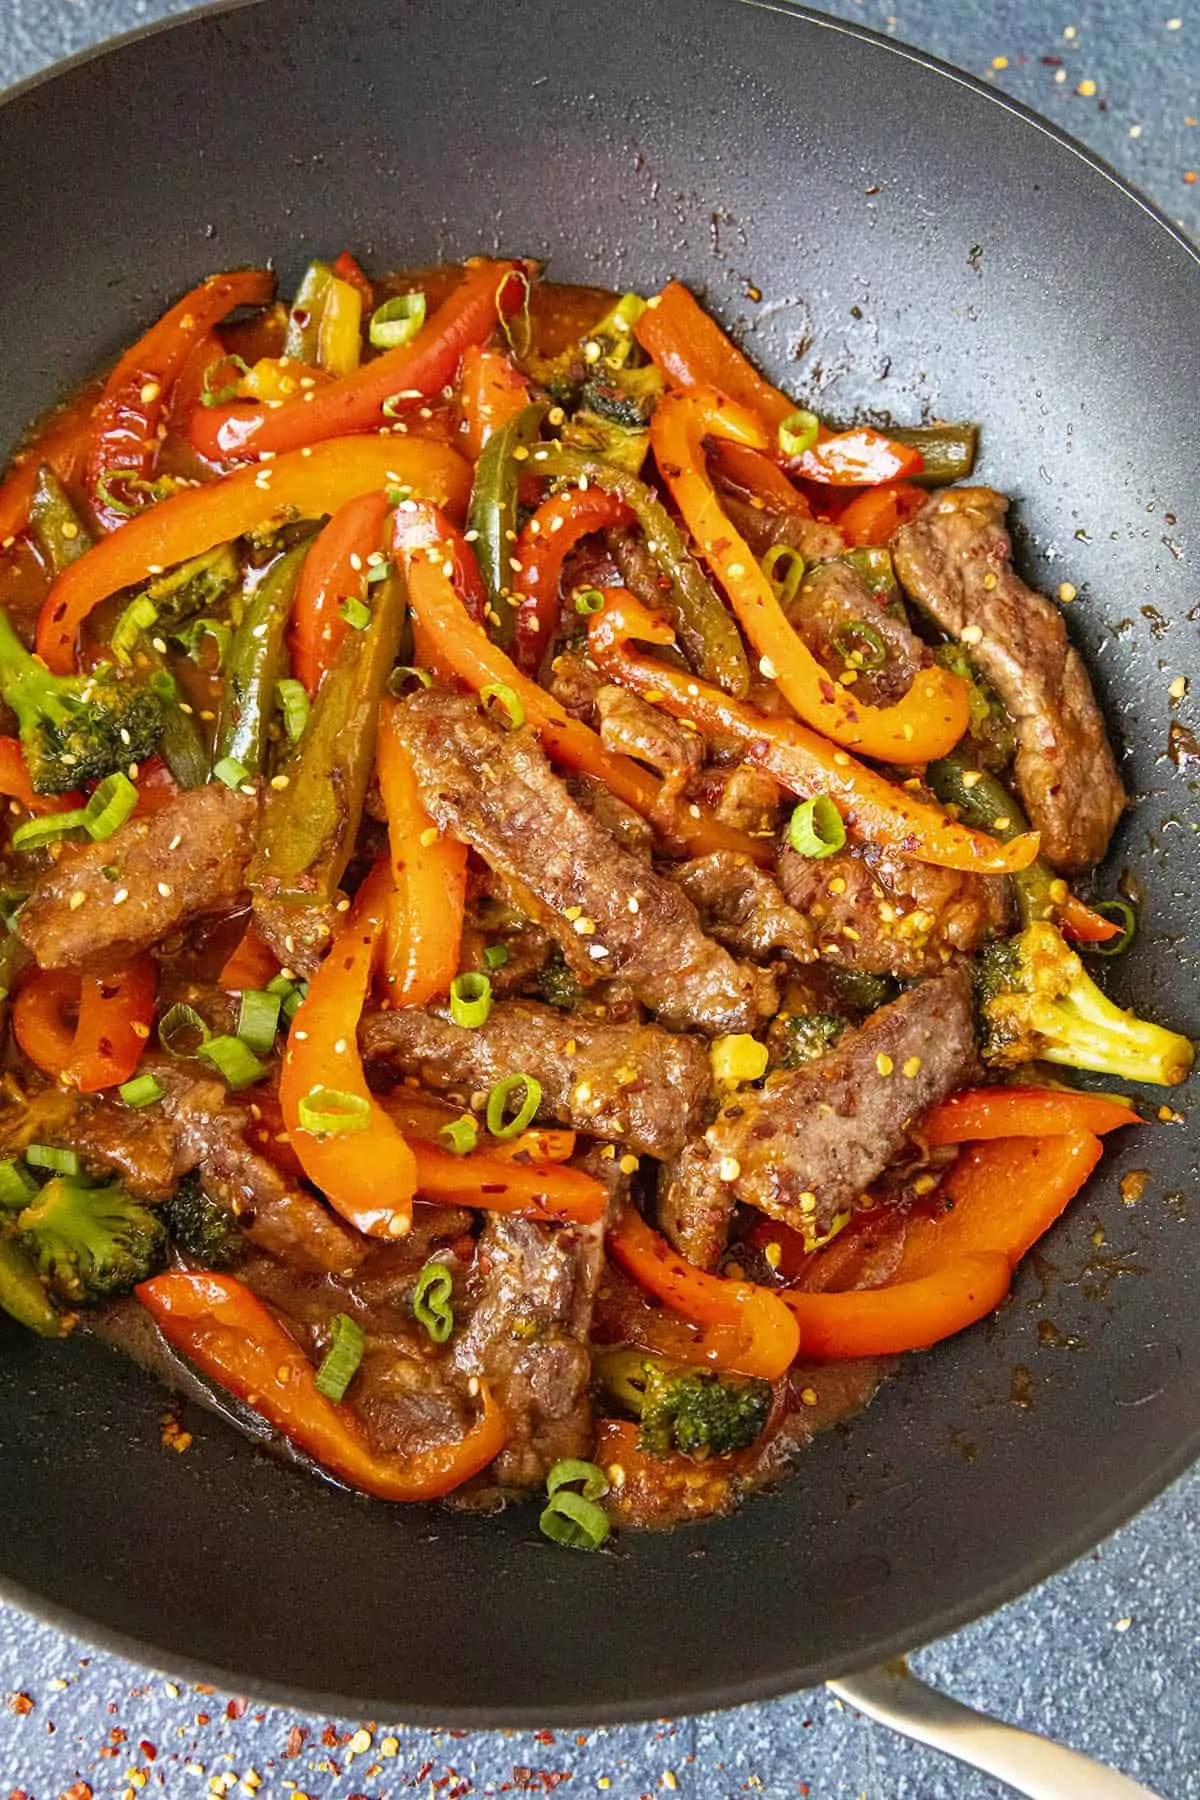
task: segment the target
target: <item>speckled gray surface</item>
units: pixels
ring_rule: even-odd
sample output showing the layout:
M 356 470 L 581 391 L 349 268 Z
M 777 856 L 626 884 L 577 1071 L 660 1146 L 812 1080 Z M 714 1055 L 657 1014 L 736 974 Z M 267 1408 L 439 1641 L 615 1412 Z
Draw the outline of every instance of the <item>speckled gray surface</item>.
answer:
M 984 1800 L 1001 1792 L 998 1785 L 888 1736 L 820 1692 L 720 1715 L 575 1733 L 455 1734 L 305 1717 L 183 1687 L 0 1608 L 0 1800 L 127 1800 L 144 1788 L 180 1799 L 223 1793 L 330 1800 L 554 1791 L 647 1795 L 664 1790 L 719 1800 L 745 1793 L 829 1800 Z M 1013 1605 L 919 1654 L 918 1671 L 963 1698 L 1115 1763 L 1169 1800 L 1200 1798 L 1200 1599 L 1192 1551 L 1200 1521 L 1200 1471 L 1195 1471 L 1098 1551 Z M 954 0 L 830 0 L 828 10 L 921 46 L 991 81 L 1078 135 L 1145 190 L 1194 236 L 1200 231 L 1200 7 L 1191 0 L 1095 0 L 1079 5 L 1013 0 L 971 5 Z M 0 85 L 146 19 L 186 10 L 186 0 L 0 0 Z M 164 1605 L 187 1605 L 164 1570 Z

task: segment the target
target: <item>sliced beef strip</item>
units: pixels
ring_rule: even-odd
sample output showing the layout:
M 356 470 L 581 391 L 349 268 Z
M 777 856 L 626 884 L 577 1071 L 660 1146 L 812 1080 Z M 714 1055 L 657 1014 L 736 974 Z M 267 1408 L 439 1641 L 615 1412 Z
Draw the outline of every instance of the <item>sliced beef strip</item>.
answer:
M 762 971 L 740 965 L 703 933 L 695 910 L 682 891 L 621 849 L 601 825 L 577 806 L 528 731 L 509 732 L 483 714 L 472 698 L 432 688 L 410 697 L 399 713 L 401 736 L 413 762 L 425 805 L 439 826 L 471 845 L 494 868 L 517 878 L 550 910 L 574 927 L 561 941 L 571 966 L 594 977 L 597 966 L 627 981 L 668 1028 L 716 1033 L 752 1030 L 775 1010 L 774 985 Z
M 807 920 L 785 898 L 774 878 L 737 852 L 717 851 L 683 864 L 672 875 L 698 909 L 704 929 L 739 955 L 765 960 L 782 950 L 804 964 L 816 958 L 815 936 Z
M 676 1153 L 698 1127 L 709 1083 L 709 1061 L 705 1045 L 694 1037 L 672 1034 L 653 1024 L 615 1024 L 562 1013 L 550 1007 L 517 1000 L 497 1003 L 483 1026 L 465 1031 L 441 1011 L 401 1008 L 367 1013 L 360 1029 L 360 1046 L 367 1059 L 385 1058 L 396 1069 L 440 1093 L 485 1091 L 517 1069 L 535 1073 L 542 1089 L 541 1113 L 573 1128 L 663 1159 Z
M 253 848 L 258 800 L 215 783 L 181 793 L 153 816 L 131 819 L 105 841 L 66 847 L 54 867 L 40 879 L 19 915 L 18 935 L 43 968 L 80 968 L 95 963 L 110 967 L 114 958 L 155 944 L 197 915 L 233 908 L 244 888 L 246 871 Z
M 256 893 L 253 908 L 253 925 L 286 970 L 307 980 L 314 974 L 328 948 L 340 919 L 337 902 L 296 905 L 278 898 Z
M 886 847 L 859 844 L 819 861 L 801 856 L 788 845 L 780 851 L 777 864 L 778 882 L 787 900 L 813 927 L 819 955 L 847 970 L 910 978 L 937 973 L 956 955 L 973 955 L 989 933 L 1004 928 L 1009 913 L 1004 881 L 908 861 Z
M 848 1031 L 822 1059 L 770 1076 L 761 1090 L 741 1089 L 726 1101 L 712 1126 L 663 1171 L 658 1211 L 661 1227 L 684 1256 L 710 1268 L 721 1251 L 734 1205 L 745 1202 L 796 1229 L 824 1233 L 905 1147 L 911 1125 L 927 1108 L 966 1083 L 977 1070 L 969 974 L 958 968 L 924 983 L 872 1014 L 859 1030 Z
M 844 547 L 844 540 L 835 525 L 806 516 L 802 511 L 776 509 L 741 498 L 726 489 L 722 495 L 721 508 L 757 558 L 761 559 L 774 545 L 783 544 L 796 549 L 809 564 L 836 557 Z
M 678 791 L 700 768 L 704 754 L 703 741 L 697 732 L 687 730 L 668 715 L 638 696 L 617 685 L 605 684 L 597 690 L 595 701 L 601 739 L 606 749 L 639 759 L 649 765 Z
M 868 705 L 889 706 L 901 699 L 929 655 L 906 621 L 887 609 L 850 564 L 838 559 L 821 562 L 808 571 L 789 610 L 789 619 L 815 656 L 836 676 L 847 672 L 847 659 L 836 638 L 848 632 L 847 644 L 861 652 L 865 647 L 853 637 L 853 628 L 864 623 L 880 638 L 887 658 L 879 669 L 861 667 L 853 684 L 854 695 Z
M 566 785 L 571 797 L 607 831 L 624 850 L 644 861 L 650 860 L 655 847 L 654 827 L 637 811 L 617 796 L 599 780 L 591 776 L 576 774 L 567 780 Z
M 604 683 L 604 678 L 595 667 L 576 651 L 567 649 L 560 652 L 552 661 L 547 683 L 548 691 L 571 716 L 586 724 L 594 724 L 597 694 Z
M 1011 541 L 1003 523 L 1009 500 L 989 488 L 952 488 L 933 495 L 918 516 L 900 529 L 892 544 L 897 570 L 906 589 L 948 634 L 965 642 L 970 658 L 997 691 L 1014 722 L 1018 741 L 1014 772 L 1018 789 L 1032 822 L 1042 833 L 1042 853 L 1054 866 L 1068 872 L 1087 868 L 1102 860 L 1126 799 L 1102 715 L 1083 662 L 1069 640 L 1062 617 L 1050 601 L 1027 586 L 1011 568 Z
M 757 836 L 772 836 L 778 827 L 785 800 L 784 792 L 769 774 L 743 763 L 728 769 L 709 767 L 703 772 L 698 792 L 719 822 Z

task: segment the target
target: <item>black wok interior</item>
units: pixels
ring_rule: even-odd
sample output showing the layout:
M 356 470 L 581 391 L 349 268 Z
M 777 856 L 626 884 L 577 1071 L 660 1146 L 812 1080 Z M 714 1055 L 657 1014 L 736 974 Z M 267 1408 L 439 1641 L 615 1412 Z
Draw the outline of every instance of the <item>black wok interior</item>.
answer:
M 1200 815 L 1193 769 L 1168 758 L 1168 682 L 1195 664 L 1200 268 L 1189 249 L 1101 169 L 1013 107 L 912 57 L 798 11 L 723 0 L 617 0 L 599 9 L 560 0 L 268 1 L 189 17 L 23 89 L 0 108 L 1 443 L 207 271 L 277 257 L 285 292 L 308 257 L 348 247 L 376 268 L 497 249 L 549 257 L 555 276 L 649 290 L 672 274 L 695 286 L 776 380 L 837 415 L 973 418 L 984 422 L 983 478 L 1017 496 L 1026 572 L 1053 588 L 1068 575 L 1081 592 L 1069 622 L 1089 653 L 1141 802 L 1119 833 L 1107 879 L 1129 868 L 1145 892 L 1149 932 L 1113 973 L 1119 997 L 1183 1030 L 1200 1031 L 1192 873 Z M 83 1338 L 56 1348 L 0 1327 L 0 1589 L 10 1599 L 156 1662 L 223 1673 L 230 1684 L 338 1710 L 460 1725 L 635 1717 L 777 1693 L 894 1652 L 960 1624 L 1081 1552 L 1164 1485 L 1200 1450 L 1200 1286 L 1190 1252 L 1196 1136 L 1185 1120 L 1126 1135 L 1083 1197 L 1022 1269 L 1001 1316 L 925 1356 L 912 1356 L 862 1419 L 820 1441 L 791 1482 L 724 1523 L 622 1540 L 613 1555 L 569 1554 L 540 1540 L 533 1508 L 486 1522 L 365 1502 L 265 1457 L 216 1420 L 197 1414 L 192 1450 L 173 1456 L 158 1441 L 165 1395 L 148 1377 Z M 1117 1183 L 1130 1167 L 1151 1171 L 1142 1202 L 1126 1208 Z M 1046 1319 L 1077 1349 L 1041 1341 Z

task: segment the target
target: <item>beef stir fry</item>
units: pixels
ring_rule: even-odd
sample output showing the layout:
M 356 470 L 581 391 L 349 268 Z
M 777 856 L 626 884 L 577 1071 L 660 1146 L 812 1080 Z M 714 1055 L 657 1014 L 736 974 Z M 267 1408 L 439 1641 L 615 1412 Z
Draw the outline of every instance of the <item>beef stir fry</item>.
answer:
M 93 1330 L 181 1383 L 206 1383 L 326 1475 L 380 1499 L 486 1507 L 540 1493 L 542 1529 L 559 1544 L 595 1549 L 614 1525 L 662 1525 L 726 1511 L 821 1428 L 868 1398 L 889 1356 L 934 1345 L 1001 1304 L 1016 1264 L 1089 1178 L 1108 1131 L 1140 1122 L 1132 1104 L 1069 1085 L 1062 1068 L 1170 1086 L 1190 1072 L 1190 1042 L 1109 1002 L 1081 959 L 1124 949 L 1135 926 L 1126 901 L 1088 903 L 1070 884 L 1100 863 L 1127 800 L 1099 706 L 1058 610 L 1013 569 L 1004 495 L 973 485 L 974 427 L 834 428 L 769 385 L 679 284 L 650 298 L 552 286 L 518 259 L 373 280 L 346 254 L 310 266 L 290 307 L 261 270 L 216 275 L 179 301 L 114 367 L 33 432 L 0 487 L 0 790 L 5 794 L 0 1115 L 0 1308 L 48 1340 Z

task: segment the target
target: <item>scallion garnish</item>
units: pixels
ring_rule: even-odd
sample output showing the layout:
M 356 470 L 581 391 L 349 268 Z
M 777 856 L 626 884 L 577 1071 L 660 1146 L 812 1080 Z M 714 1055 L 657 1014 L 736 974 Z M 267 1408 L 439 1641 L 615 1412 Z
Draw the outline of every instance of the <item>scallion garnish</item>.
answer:
M 208 617 L 202 617 L 191 621 L 172 637 L 172 641 L 180 645 L 192 662 L 200 663 L 202 646 L 205 638 L 211 638 L 216 646 L 216 652 L 213 672 L 219 673 L 223 666 L 232 640 L 232 628 L 226 624 Z
M 388 693 L 395 698 L 400 698 L 412 691 L 408 683 L 415 682 L 426 689 L 432 687 L 432 676 L 429 671 L 412 666 L 398 665 L 390 673 L 386 684 Z
M 0 1209 L 14 1211 L 23 1208 L 37 1192 L 37 1185 L 21 1166 L 13 1160 L 0 1161 Z
M 480 692 L 480 696 L 487 710 L 491 711 L 494 705 L 500 707 L 506 716 L 507 729 L 516 731 L 524 725 L 526 717 L 525 710 L 521 701 L 515 690 L 506 682 L 496 682 L 485 685 Z
M 250 375 L 250 366 L 242 357 L 232 354 L 226 354 L 205 367 L 202 383 L 201 403 L 210 408 L 236 399 L 240 383 L 236 381 L 218 388 L 212 386 L 213 373 L 231 363 L 237 367 L 240 376 Z
M 158 1102 L 163 1096 L 164 1090 L 161 1084 L 152 1074 L 145 1073 L 135 1077 L 121 1085 L 118 1089 L 119 1096 L 128 1105 L 135 1108 L 143 1108 Z
M 74 1150 L 32 1142 L 25 1150 L 24 1157 L 28 1166 L 46 1169 L 55 1174 L 73 1177 L 79 1175 L 79 1156 Z
M 204 1018 L 190 1005 L 179 1001 L 171 1006 L 158 1024 L 158 1037 L 161 1048 L 168 1054 L 177 1059 L 193 1058 L 212 1035 Z
M 377 308 L 370 319 L 369 336 L 372 346 L 381 349 L 393 349 L 410 342 L 423 326 L 426 316 L 426 296 L 422 291 L 393 296 Z
M 440 1127 L 438 1131 L 439 1140 L 447 1150 L 456 1155 L 466 1155 L 475 1149 L 478 1141 L 478 1130 L 475 1120 L 467 1114 Z
M 491 983 L 488 976 L 480 972 L 469 971 L 455 976 L 449 990 L 450 1010 L 453 1022 L 463 1028 L 474 1029 L 483 1025 L 490 1014 L 492 1003 Z
M 760 565 L 782 607 L 786 608 L 794 598 L 804 577 L 806 566 L 804 556 L 790 545 L 780 543 L 771 546 L 763 556 Z M 783 574 L 778 572 L 783 564 Z
M 333 1318 L 330 1348 L 321 1361 L 315 1377 L 315 1384 L 319 1392 L 332 1401 L 341 1402 L 362 1360 L 365 1342 L 364 1333 L 359 1324 L 348 1315 L 340 1313 Z
M 339 610 L 341 618 L 355 630 L 364 630 L 370 625 L 372 616 L 370 608 L 360 598 L 349 596 L 344 598 Z
M 606 1473 L 596 1465 L 575 1459 L 562 1459 L 552 1467 L 547 1477 L 546 1488 L 549 1500 L 539 1519 L 540 1530 L 551 1540 L 564 1546 L 592 1551 L 601 1547 L 610 1533 L 608 1517 L 595 1502 L 611 1490 Z
M 87 824 L 86 809 L 80 808 L 25 821 L 12 832 L 11 844 L 14 851 L 23 852 L 35 850 L 57 841 L 75 830 L 85 828 Z
M 574 596 L 574 610 L 581 616 L 592 616 L 602 611 L 605 603 L 603 594 L 598 588 L 590 587 L 579 590 Z
M 542 1086 L 535 1078 L 521 1071 L 504 1077 L 493 1086 L 488 1098 L 485 1115 L 488 1129 L 492 1136 L 503 1139 L 515 1138 L 532 1123 L 542 1099 Z M 524 1097 L 518 1110 L 511 1119 L 506 1119 L 506 1109 L 510 1100 L 520 1088 L 524 1090 Z
M 308 989 L 306 982 L 298 982 L 292 987 L 292 991 L 283 998 L 281 1008 L 281 1016 L 289 1025 L 306 997 Z
M 496 303 L 500 324 L 510 349 L 519 360 L 529 355 L 532 339 L 532 326 L 530 310 L 531 285 L 525 271 L 518 269 L 510 272 L 503 277 L 497 289 Z M 521 297 L 516 307 L 506 307 L 504 300 L 505 291 L 510 282 L 519 282 L 521 287 Z
M 210 1037 L 196 1049 L 196 1056 L 212 1064 L 232 1091 L 238 1091 L 264 1078 L 267 1072 L 266 1066 L 239 1037 L 223 1034 Z
M 302 1129 L 321 1136 L 349 1134 L 367 1129 L 370 1123 L 370 1103 L 366 1098 L 345 1091 L 318 1085 L 300 1099 L 298 1110 Z
M 594 1463 L 584 1460 L 572 1458 L 561 1458 L 553 1465 L 546 1478 L 546 1493 L 551 1497 L 565 1487 L 579 1486 L 582 1496 L 589 1500 L 598 1500 L 610 1491 L 610 1482 L 604 1470 Z
M 883 667 L 887 658 L 887 644 L 877 628 L 868 621 L 856 619 L 838 627 L 832 635 L 832 641 L 848 667 L 873 671 Z
M 1101 916 L 1121 926 L 1120 934 L 1116 937 L 1082 946 L 1089 952 L 1103 956 L 1118 956 L 1128 950 L 1136 934 L 1137 928 L 1137 915 L 1134 907 L 1124 900 L 1116 898 L 1097 902 L 1092 910 Z
M 497 943 L 486 947 L 483 954 L 484 963 L 488 969 L 496 969 L 506 965 L 510 958 L 510 954 L 507 944 Z
M 797 806 L 790 817 L 788 829 L 791 845 L 800 854 L 811 859 L 824 859 L 840 850 L 846 842 L 846 828 L 840 813 L 832 800 L 827 795 L 817 795 Z
M 424 1265 L 417 1278 L 413 1296 L 413 1315 L 422 1324 L 433 1341 L 440 1344 L 448 1340 L 454 1328 L 454 1315 L 452 1301 L 453 1279 L 450 1271 L 443 1262 L 432 1260 Z
M 798 409 L 782 421 L 778 428 L 778 442 L 781 453 L 788 458 L 801 456 L 817 444 L 820 428 L 820 422 L 816 414 L 805 409 Z
M 123 611 L 110 637 L 110 646 L 120 662 L 128 665 L 142 633 L 154 626 L 158 619 L 158 609 L 147 596 L 141 595 L 132 601 Z
M 138 790 L 124 773 L 117 771 L 104 778 L 91 795 L 84 810 L 85 827 L 94 841 L 103 841 L 112 836 L 134 811 L 138 800 Z
M 264 990 L 242 990 L 236 1035 L 250 1050 L 260 1055 L 269 1053 L 274 1047 L 283 995 Z
M 236 757 L 228 756 L 217 762 L 213 770 L 213 776 L 231 789 L 240 789 L 251 781 L 250 771 Z
M 311 711 L 309 697 L 302 683 L 295 678 L 282 678 L 275 683 L 276 698 L 283 716 L 284 725 L 289 740 L 293 745 L 302 738 Z
M 368 564 L 366 572 L 366 582 L 369 587 L 392 576 L 395 572 L 395 566 L 390 560 L 386 559 L 374 564 Z

